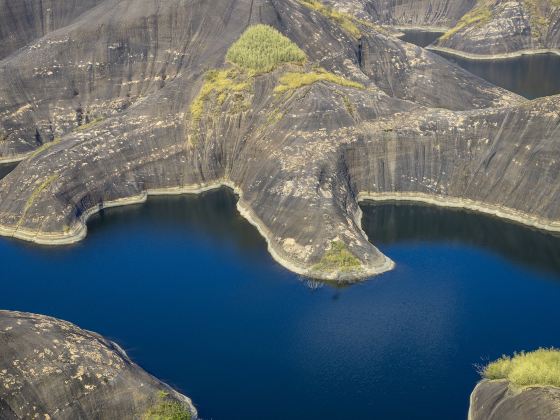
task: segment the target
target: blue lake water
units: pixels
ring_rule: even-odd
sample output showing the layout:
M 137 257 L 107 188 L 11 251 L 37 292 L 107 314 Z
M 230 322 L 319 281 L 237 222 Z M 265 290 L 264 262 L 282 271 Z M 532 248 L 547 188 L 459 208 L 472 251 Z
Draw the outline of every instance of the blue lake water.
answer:
M 494 60 L 482 59 L 470 59 L 439 51 L 433 51 L 441 56 L 485 80 L 530 99 L 551 95 L 560 94 L 560 55 L 549 53 L 533 55 L 526 55 L 511 58 Z M 404 30 L 402 40 L 422 47 L 426 47 L 434 42 L 441 36 L 443 32 L 435 32 L 415 30 Z
M 362 283 L 340 288 L 306 281 L 278 266 L 267 253 L 265 243 L 256 230 L 236 213 L 234 195 L 226 189 L 198 196 L 152 198 L 144 205 L 110 209 L 91 219 L 89 237 L 78 245 L 62 248 L 43 248 L 8 239 L 0 239 L 0 263 L 2 267 L 1 308 L 54 315 L 100 333 L 120 343 L 140 366 L 191 396 L 205 419 L 372 419 L 465 419 L 469 395 L 478 378 L 474 365 L 513 351 L 560 345 L 558 322 L 560 311 L 560 238 L 475 214 L 418 206 L 396 205 L 364 206 L 364 227 L 377 245 L 398 264 L 395 270 Z

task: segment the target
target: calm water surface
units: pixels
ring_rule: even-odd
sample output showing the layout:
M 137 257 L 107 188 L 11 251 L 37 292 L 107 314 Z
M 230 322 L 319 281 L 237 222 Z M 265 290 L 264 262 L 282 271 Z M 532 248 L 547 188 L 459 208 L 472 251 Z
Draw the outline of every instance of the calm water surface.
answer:
M 422 47 L 425 47 L 431 44 L 439 38 L 444 32 L 437 32 L 414 30 L 400 30 L 405 34 L 399 38 L 402 40 Z
M 120 343 L 141 366 L 192 397 L 204 418 L 223 419 L 348 419 L 463 419 L 467 412 L 469 394 L 478 379 L 474 365 L 517 350 L 560 345 L 557 322 L 560 317 L 560 239 L 480 215 L 416 206 L 391 205 L 365 206 L 364 228 L 379 247 L 399 264 L 394 271 L 351 287 L 316 286 L 283 269 L 272 260 L 259 233 L 236 213 L 234 195 L 225 189 L 195 197 L 152 198 L 144 205 L 111 209 L 91 219 L 88 239 L 73 247 L 49 249 L 0 238 L 0 260 L 3 280 L 0 307 L 54 315 L 100 333 Z
M 472 73 L 492 83 L 530 99 L 556 94 L 560 94 L 560 56 L 553 54 L 526 55 L 509 59 L 495 60 L 475 60 L 458 57 L 438 51 L 433 51 L 460 66 Z M 442 34 L 438 32 L 429 32 L 413 30 L 408 30 L 401 39 L 422 47 L 426 47 L 435 41 Z
M 437 52 L 441 55 L 472 73 L 491 82 L 496 85 L 517 93 L 529 99 L 551 95 L 560 93 L 560 56 L 553 54 L 526 55 L 519 57 L 501 60 L 474 60 L 456 57 L 443 53 Z
M 17 165 L 17 163 L 3 164 L 0 163 L 0 179 L 2 179 L 4 177 L 14 169 Z

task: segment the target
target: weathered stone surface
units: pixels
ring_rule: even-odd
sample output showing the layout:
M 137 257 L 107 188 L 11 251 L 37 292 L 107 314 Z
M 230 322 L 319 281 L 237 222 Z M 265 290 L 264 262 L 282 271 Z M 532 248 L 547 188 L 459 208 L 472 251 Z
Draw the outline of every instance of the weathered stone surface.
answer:
M 478 383 L 471 395 L 468 420 L 531 420 L 535 419 L 552 420 L 560 418 L 560 388 L 550 387 L 530 387 L 518 390 L 511 390 L 507 380 L 484 380 Z
M 476 0 L 329 0 L 327 3 L 331 4 L 341 10 L 347 11 L 361 17 L 370 19 L 380 24 L 387 25 L 409 27 L 426 27 L 443 28 L 452 26 L 466 13 L 476 4 Z
M 434 54 L 377 31 L 376 27 L 357 23 L 362 34 L 359 40 L 335 21 L 295 0 L 171 0 L 157 4 L 148 0 L 107 0 L 71 24 L 42 38 L 0 62 L 0 157 L 6 160 L 26 154 L 27 158 L 0 183 L 0 233 L 51 245 L 83 239 L 87 216 L 102 207 L 142 201 L 148 193 L 194 192 L 219 185 L 230 185 L 240 194 L 239 209 L 266 236 L 272 256 L 295 272 L 324 279 L 353 280 L 390 269 L 393 263 L 372 245 L 361 228 L 358 200 L 364 197 L 414 199 L 482 210 L 544 228 L 559 229 L 560 217 L 560 96 L 530 102 L 479 79 Z M 274 26 L 302 48 L 309 58 L 306 71 L 317 65 L 364 85 L 363 90 L 323 81 L 281 94 L 273 92 L 281 75 L 292 68 L 288 65 L 252 78 L 250 90 L 207 105 L 200 119 L 193 119 L 188 107 L 201 88 L 206 70 L 228 66 L 223 60 L 228 48 L 250 24 L 260 22 Z M 359 262 L 359 268 L 325 270 L 324 257 L 341 243 Z
M 0 418 L 8 420 L 30 418 L 53 419 L 140 419 L 148 409 L 158 402 L 158 393 L 165 392 L 168 398 L 185 405 L 196 418 L 196 412 L 189 399 L 147 373 L 132 362 L 120 347 L 97 334 L 79 328 L 68 322 L 45 316 L 19 312 L 0 311 Z
M 493 56 L 501 56 L 514 54 L 521 51 L 550 50 L 560 51 L 560 3 L 553 0 L 490 0 L 481 2 L 466 15 L 465 24 L 461 23 L 436 42 L 436 47 L 449 49 L 472 55 Z
M 75 18 L 102 2 L 101 0 L 0 0 L 0 59 L 1 59 L 35 39 L 42 37 L 48 33 L 72 23 Z

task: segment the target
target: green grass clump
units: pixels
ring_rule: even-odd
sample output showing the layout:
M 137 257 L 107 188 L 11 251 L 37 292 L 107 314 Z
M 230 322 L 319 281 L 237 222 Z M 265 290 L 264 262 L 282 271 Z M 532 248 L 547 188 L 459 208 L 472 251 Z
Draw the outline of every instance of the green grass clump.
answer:
M 539 386 L 553 386 L 560 387 L 560 350 L 552 348 L 548 349 L 541 348 L 532 352 L 524 353 L 526 352 L 517 353 L 512 357 L 504 356 L 483 368 L 481 372 L 482 376 L 487 379 L 506 379 L 512 384 L 520 387 L 541 385 Z
M 241 36 L 229 49 L 226 56 L 226 60 L 245 69 L 249 69 L 261 73 L 270 72 L 282 63 L 295 63 L 302 64 L 306 59 L 306 55 L 295 43 L 272 27 L 267 25 L 259 24 L 258 25 L 250 26 Z
M 199 93 L 190 105 L 190 111 L 193 121 L 198 122 L 202 116 L 206 103 L 213 94 L 216 96 L 216 100 L 219 105 L 223 104 L 229 94 L 242 93 L 249 90 L 252 85 L 252 80 L 251 76 L 243 73 L 234 68 L 220 70 L 211 70 L 206 74 L 204 83 Z
M 299 0 L 301 4 L 311 9 L 316 11 L 337 24 L 347 33 L 356 38 L 360 38 L 362 34 L 360 30 L 355 23 L 356 19 L 350 15 L 333 9 L 333 8 L 326 6 L 319 0 Z
M 342 241 L 338 240 L 331 242 L 331 248 L 327 250 L 320 261 L 311 268 L 315 271 L 329 272 L 338 271 L 352 271 L 361 268 L 361 262 L 350 252 Z
M 161 391 L 158 395 L 157 401 L 155 405 L 149 408 L 142 418 L 145 420 L 190 420 L 192 416 L 188 408 L 179 402 L 171 399 L 167 393 Z
M 78 132 L 84 131 L 98 124 L 103 121 L 103 118 L 102 117 L 98 117 L 85 124 L 79 126 L 74 130 Z
M 277 93 L 282 93 L 310 85 L 317 82 L 324 81 L 329 82 L 346 87 L 351 87 L 359 89 L 365 89 L 363 84 L 338 76 L 323 69 L 319 68 L 307 73 L 291 72 L 284 73 L 279 80 L 279 85 L 275 87 L 274 92 Z
M 457 23 L 454 27 L 449 30 L 440 37 L 439 40 L 444 40 L 448 39 L 458 32 L 467 27 L 472 26 L 481 26 L 489 22 L 493 16 L 488 3 L 488 0 L 479 0 L 478 4 L 470 11 L 463 16 Z

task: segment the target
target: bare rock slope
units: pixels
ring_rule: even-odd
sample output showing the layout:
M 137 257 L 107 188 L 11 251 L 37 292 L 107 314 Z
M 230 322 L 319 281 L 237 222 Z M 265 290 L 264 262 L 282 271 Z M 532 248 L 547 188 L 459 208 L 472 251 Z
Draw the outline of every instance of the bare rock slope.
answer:
M 232 186 L 240 196 L 238 208 L 266 237 L 270 251 L 281 264 L 298 273 L 324 279 L 354 280 L 391 269 L 393 262 L 377 250 L 361 229 L 359 199 L 410 199 L 481 210 L 546 229 L 560 230 L 560 96 L 528 101 L 485 82 L 424 49 L 400 41 L 371 23 L 326 8 L 311 0 L 119 0 L 105 0 L 69 24 L 38 39 L 0 61 L 0 160 L 24 159 L 16 169 L 0 182 L 0 234 L 53 245 L 84 239 L 88 215 L 104 207 L 142 201 L 149 194 L 194 192 L 223 185 Z M 283 64 L 264 72 L 250 72 L 225 60 L 228 49 L 250 26 L 259 23 L 273 26 L 305 52 L 305 64 Z
M 468 420 L 522 420 L 531 419 L 552 420 L 560 418 L 560 388 L 552 387 L 530 387 L 519 390 L 511 390 L 507 380 L 482 380 L 476 387 L 471 396 Z
M 45 316 L 19 312 L 0 311 L 0 418 L 7 420 L 30 418 L 53 419 L 140 419 L 154 407 L 164 394 L 168 402 L 182 405 L 195 419 L 196 411 L 188 398 L 178 393 L 134 364 L 118 346 L 95 333 L 83 330 L 68 322 Z
M 457 24 L 436 41 L 436 47 L 458 52 L 468 56 L 505 56 L 538 51 L 554 51 L 560 53 L 560 3 L 556 0 L 481 0 L 457 22 Z

